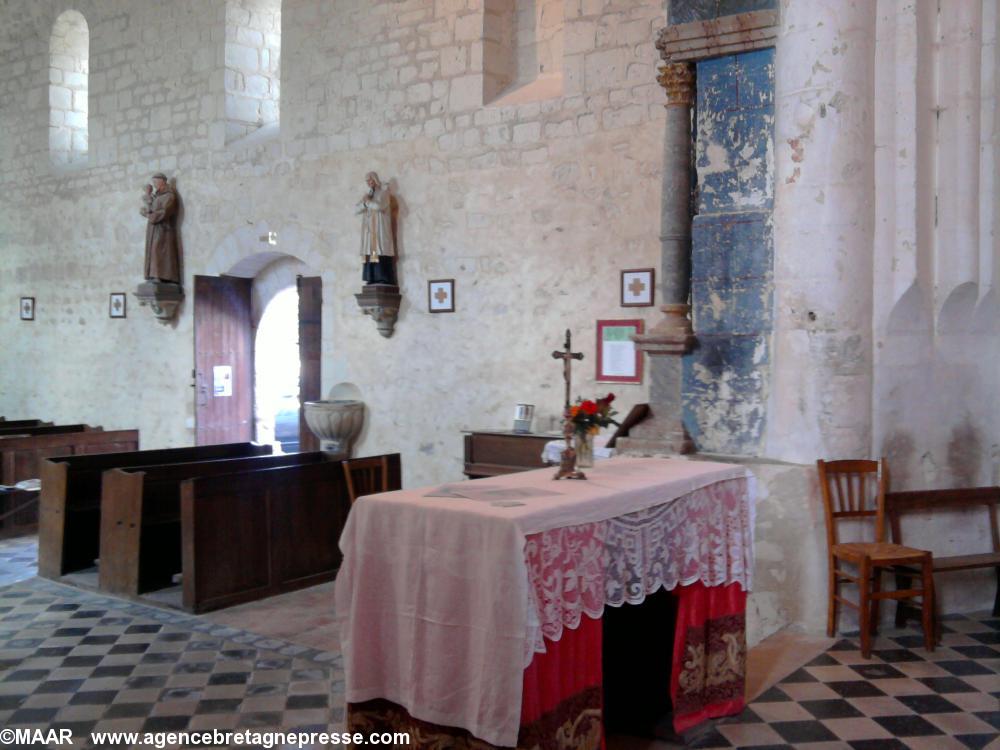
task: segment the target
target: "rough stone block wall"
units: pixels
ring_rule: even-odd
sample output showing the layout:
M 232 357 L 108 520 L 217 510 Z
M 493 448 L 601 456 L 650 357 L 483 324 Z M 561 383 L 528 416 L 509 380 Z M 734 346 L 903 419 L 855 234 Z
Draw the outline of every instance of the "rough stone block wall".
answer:
M 183 274 L 189 295 L 194 274 L 214 275 L 272 260 L 265 252 L 301 259 L 324 278 L 322 392 L 341 382 L 355 383 L 370 408 L 357 453 L 401 451 L 408 486 L 461 478 L 462 429 L 508 428 L 517 402 L 536 403 L 536 429 L 553 428 L 562 404 L 561 368 L 550 357 L 568 326 L 586 359 L 574 368 L 574 391 L 584 396 L 606 391 L 594 382 L 596 319 L 636 317 L 619 308 L 619 270 L 657 265 L 663 100 L 655 75 L 654 33 L 665 21 L 660 0 L 591 0 L 566 3 L 566 89 L 560 96 L 522 104 L 483 106 L 482 56 L 484 17 L 482 0 L 283 1 L 281 12 L 281 129 L 275 138 L 225 143 L 224 80 L 227 2 L 80 1 L 91 34 L 90 165 L 66 174 L 54 172 L 48 156 L 48 38 L 62 5 L 54 0 L 21 1 L 0 6 L 0 183 L 0 233 L 4 254 L 0 305 L 15 311 L 19 296 L 36 296 L 37 316 L 31 325 L 0 314 L 0 337 L 14 366 L 0 369 L 0 414 L 37 414 L 53 420 L 141 428 L 143 449 L 190 444 L 194 439 L 193 343 L 190 296 L 172 325 L 161 325 L 132 298 L 125 321 L 107 318 L 108 292 L 132 290 L 141 279 L 145 223 L 137 211 L 142 187 L 158 169 L 175 178 L 182 205 Z M 372 168 L 390 184 L 399 202 L 399 267 L 403 304 L 393 338 L 384 340 L 353 299 L 361 287 L 360 224 L 353 211 Z M 427 312 L 427 280 L 455 278 L 457 312 L 438 316 Z M 616 387 L 622 411 L 649 398 L 647 385 Z M 640 312 L 652 327 L 656 308 Z M 271 230 L 278 244 L 259 241 Z
M 561 94 L 565 27 L 565 0 L 484 0 L 483 90 L 485 103 L 490 103 L 503 96 L 503 102 L 547 99 Z
M 697 65 L 697 129 L 696 138 L 697 210 L 692 229 L 692 302 L 696 349 L 684 359 L 684 421 L 700 451 L 744 455 L 760 455 L 766 421 L 770 362 L 770 338 L 773 316 L 773 240 L 771 224 L 773 197 L 774 51 L 770 49 L 703 61 Z
M 281 0 L 228 0 L 226 7 L 226 32 L 224 81 L 226 125 L 225 139 L 227 143 L 250 134 L 265 125 L 279 122 L 280 91 Z
M 508 0 L 484 0 L 482 64 L 483 74 L 483 103 L 491 103 L 510 88 L 516 77 L 517 67 L 516 60 L 515 27 L 516 4 Z
M 542 75 L 551 75 L 559 73 L 562 68 L 563 47 L 562 38 L 564 19 L 564 2 L 560 0 L 517 0 L 516 31 L 515 30 L 517 67 L 516 82 L 523 85 L 530 82 Z
M 55 165 L 83 164 L 87 161 L 88 147 L 88 93 L 89 31 L 84 17 L 78 11 L 68 10 L 61 14 L 53 26 L 50 42 L 49 97 L 49 144 L 51 161 Z

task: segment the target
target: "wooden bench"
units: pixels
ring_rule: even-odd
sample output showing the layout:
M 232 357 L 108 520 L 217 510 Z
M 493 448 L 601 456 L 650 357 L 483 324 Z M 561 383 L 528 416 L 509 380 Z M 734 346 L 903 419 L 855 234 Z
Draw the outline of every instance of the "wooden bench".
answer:
M 328 456 L 323 451 L 284 455 L 251 457 L 119 468 L 105 471 L 102 481 L 101 505 L 99 584 L 101 589 L 110 593 L 134 597 L 144 593 L 172 586 L 174 575 L 181 571 L 181 482 L 191 478 L 254 472 L 270 468 L 293 467 L 328 461 Z M 239 534 L 237 519 L 223 520 L 222 527 L 229 544 L 241 545 L 246 543 Z
M 949 556 L 939 556 L 935 552 L 933 560 L 933 570 L 937 573 L 953 572 L 984 568 L 995 568 L 997 576 L 997 588 L 992 612 L 993 616 L 1000 616 L 1000 527 L 998 527 L 997 508 L 1000 503 L 1000 486 L 988 487 L 898 492 L 886 493 L 885 506 L 890 525 L 892 541 L 898 544 L 904 544 L 902 532 L 901 515 L 914 512 L 949 512 L 980 509 L 984 512 L 981 522 L 989 525 L 993 551 Z M 896 612 L 896 625 L 902 627 L 914 609 L 898 602 Z M 897 588 L 908 588 L 909 576 L 904 571 L 897 573 Z
M 138 430 L 105 431 L 99 428 L 89 428 L 83 431 L 45 433 L 26 436 L 20 434 L 0 437 L 0 484 L 11 485 L 23 480 L 41 478 L 41 463 L 47 458 L 55 456 L 114 452 L 138 449 L 139 435 Z M 30 509 L 30 516 L 26 514 L 22 517 L 23 524 L 16 533 L 33 533 L 38 527 L 39 512 L 38 493 L 34 492 L 20 501 L 23 506 L 26 502 L 25 510 Z
M 101 482 L 103 472 L 111 468 L 221 459 L 271 454 L 272 447 L 250 443 L 236 443 L 204 446 L 142 451 L 111 452 L 94 455 L 77 455 L 53 457 L 43 461 L 40 473 L 42 481 L 39 529 L 39 576 L 56 579 L 66 574 L 92 567 L 99 554 L 100 526 Z
M 0 416 L 0 428 L 15 427 L 28 427 L 51 426 L 53 422 L 45 422 L 39 419 L 8 420 Z
M 327 461 L 305 466 L 270 469 L 244 474 L 192 478 L 181 483 L 183 558 L 183 609 L 192 612 L 204 612 L 333 580 L 342 560 L 338 544 L 350 509 L 345 477 L 339 461 Z M 387 455 L 391 488 L 399 488 L 400 455 Z M 242 541 L 238 545 L 231 542 L 235 535 Z
M 29 436 L 53 434 L 86 432 L 97 431 L 103 431 L 100 427 L 95 428 L 85 424 L 53 425 L 9 426 L 4 423 L 0 423 L 0 438 L 7 438 L 13 436 Z

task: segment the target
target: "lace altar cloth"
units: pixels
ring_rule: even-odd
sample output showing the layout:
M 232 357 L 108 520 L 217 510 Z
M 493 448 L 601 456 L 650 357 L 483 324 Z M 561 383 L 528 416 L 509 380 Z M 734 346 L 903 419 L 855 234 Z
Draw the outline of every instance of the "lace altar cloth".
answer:
M 536 651 L 544 650 L 543 636 L 557 641 L 566 627 L 578 627 L 582 615 L 599 618 L 605 605 L 639 601 L 655 589 L 700 580 L 707 585 L 736 581 L 748 590 L 752 561 L 753 479 L 743 466 L 690 460 L 614 457 L 587 469 L 589 480 L 552 482 L 552 468 L 429 488 L 396 491 L 362 498 L 354 504 L 339 544 L 344 556 L 335 587 L 335 604 L 344 657 L 346 701 L 356 703 L 382 698 L 403 706 L 415 719 L 464 729 L 493 745 L 514 746 L 518 736 L 524 670 Z
M 753 504 L 749 500 L 748 477 L 723 481 L 701 488 L 668 503 L 595 523 L 563 527 L 528 536 L 524 550 L 537 620 L 531 623 L 533 652 L 545 652 L 543 637 L 558 642 L 564 627 L 578 628 L 582 614 L 599 619 L 606 605 L 640 604 L 649 593 L 699 581 L 710 587 L 739 582 L 745 592 L 751 589 L 753 564 L 752 529 Z

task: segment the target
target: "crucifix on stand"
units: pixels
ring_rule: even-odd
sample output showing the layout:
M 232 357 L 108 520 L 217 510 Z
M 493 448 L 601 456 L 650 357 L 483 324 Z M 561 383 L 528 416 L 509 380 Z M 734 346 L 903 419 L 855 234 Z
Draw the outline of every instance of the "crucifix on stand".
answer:
M 560 467 L 554 479 L 558 480 L 563 478 L 578 479 L 586 479 L 585 474 L 576 469 L 576 452 L 572 445 L 574 426 L 570 418 L 571 368 L 572 359 L 583 360 L 583 352 L 572 352 L 570 332 L 567 328 L 565 336 L 564 351 L 552 351 L 552 358 L 563 360 L 565 386 L 564 421 L 563 432 L 566 442 L 566 447 L 561 454 Z

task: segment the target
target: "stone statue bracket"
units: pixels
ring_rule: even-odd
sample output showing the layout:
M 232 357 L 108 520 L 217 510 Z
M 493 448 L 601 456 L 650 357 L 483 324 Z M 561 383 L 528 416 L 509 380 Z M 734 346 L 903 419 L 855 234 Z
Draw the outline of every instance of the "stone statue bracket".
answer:
M 166 324 L 174 318 L 178 307 L 183 300 L 184 296 L 183 290 L 179 283 L 152 280 L 148 280 L 139 284 L 134 293 L 141 306 L 149 306 L 158 320 L 162 323 Z
M 355 296 L 363 313 L 372 317 L 376 324 L 377 330 L 383 337 L 388 338 L 392 336 L 402 298 L 398 286 L 385 284 L 370 284 L 363 287 L 362 291 Z

